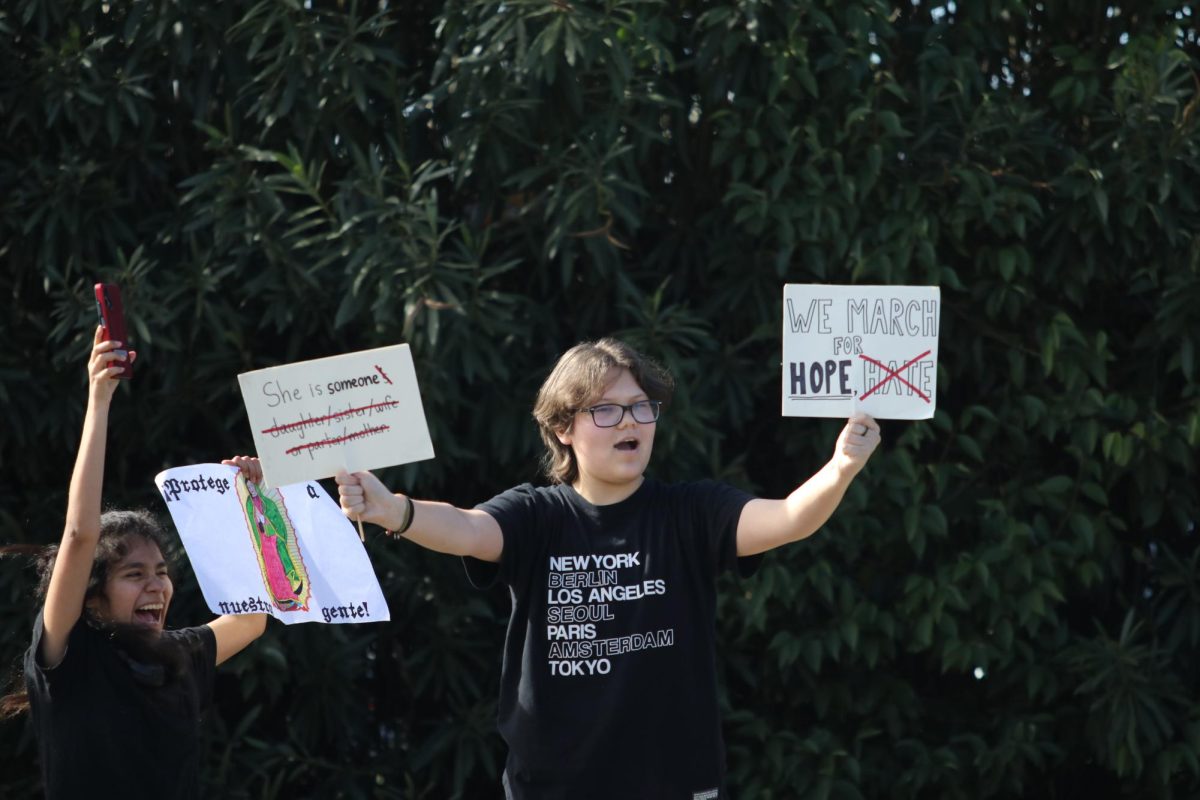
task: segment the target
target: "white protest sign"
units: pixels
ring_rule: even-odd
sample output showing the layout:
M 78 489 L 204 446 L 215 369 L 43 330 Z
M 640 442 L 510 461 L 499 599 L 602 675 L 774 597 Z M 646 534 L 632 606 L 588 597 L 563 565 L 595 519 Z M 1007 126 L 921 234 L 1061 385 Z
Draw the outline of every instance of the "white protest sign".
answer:
M 432 458 L 434 454 L 424 414 L 411 353 L 405 344 L 242 373 L 238 379 L 267 485 L 278 486 L 334 476 L 341 468 L 351 472 L 378 468 Z
M 783 416 L 848 417 L 857 410 L 884 419 L 931 419 L 935 411 L 940 301 L 939 287 L 905 286 L 842 286 L 811 284 L 790 284 L 784 286 L 783 319 L 782 410 Z
M 165 470 L 154 479 L 178 530 L 208 606 L 216 614 L 268 613 L 287 624 L 302 622 L 354 623 L 390 620 L 389 610 L 367 555 L 352 525 L 318 483 L 310 482 L 269 489 L 261 484 L 248 483 L 238 468 L 219 464 L 201 464 Z

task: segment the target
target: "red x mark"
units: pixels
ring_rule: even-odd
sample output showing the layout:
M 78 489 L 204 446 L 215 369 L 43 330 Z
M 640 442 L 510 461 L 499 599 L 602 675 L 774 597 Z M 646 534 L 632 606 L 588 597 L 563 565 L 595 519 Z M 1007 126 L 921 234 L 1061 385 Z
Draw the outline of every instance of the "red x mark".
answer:
M 932 352 L 927 350 L 900 366 L 897 370 L 893 370 L 874 358 L 860 354 L 861 358 L 877 366 L 889 374 L 880 382 L 860 396 L 859 400 L 864 399 L 879 389 L 894 378 L 907 386 L 927 403 L 931 402 L 929 397 L 914 385 L 901 376 L 900 372 L 919 361 Z

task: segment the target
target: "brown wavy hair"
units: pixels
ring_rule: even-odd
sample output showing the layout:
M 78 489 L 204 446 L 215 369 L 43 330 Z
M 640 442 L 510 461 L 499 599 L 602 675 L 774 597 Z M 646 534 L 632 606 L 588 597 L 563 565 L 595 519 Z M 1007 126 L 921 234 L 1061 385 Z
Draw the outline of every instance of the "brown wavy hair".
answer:
M 578 477 L 578 468 L 573 448 L 558 441 L 557 434 L 571 429 L 576 414 L 599 399 L 621 369 L 627 369 L 649 398 L 667 404 L 673 394 L 674 380 L 666 370 L 627 344 L 614 338 L 603 338 L 595 341 L 580 343 L 563 354 L 539 390 L 533 413 L 546 449 L 542 462 L 545 473 L 551 482 L 573 484 Z
M 153 543 L 166 556 L 168 549 L 164 530 L 154 515 L 146 510 L 112 510 L 104 512 L 100 519 L 100 532 L 85 593 L 83 613 L 91 624 L 111 630 L 114 640 L 130 657 L 142 662 L 163 664 L 174 672 L 180 665 L 179 654 L 174 646 L 161 646 L 139 626 L 106 622 L 92 618 L 86 604 L 90 600 L 103 594 L 110 568 L 127 555 L 137 539 Z M 32 557 L 38 574 L 36 597 L 38 607 L 43 606 L 58 553 L 58 544 L 46 546 L 32 545 L 13 545 L 0 547 L 0 555 L 26 555 Z M 0 719 L 15 716 L 28 710 L 29 700 L 20 678 L 22 670 L 18 668 L 12 681 L 13 691 L 0 698 Z

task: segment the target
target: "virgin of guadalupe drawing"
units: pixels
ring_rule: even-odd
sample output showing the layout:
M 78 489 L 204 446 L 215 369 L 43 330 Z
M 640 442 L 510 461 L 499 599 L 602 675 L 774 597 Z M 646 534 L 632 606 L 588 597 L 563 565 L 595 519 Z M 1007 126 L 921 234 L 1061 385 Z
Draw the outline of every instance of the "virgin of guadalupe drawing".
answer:
M 278 489 L 267 489 L 247 481 L 240 473 L 235 481 L 264 582 L 273 604 L 282 611 L 308 610 L 311 589 L 293 524 L 289 517 L 281 494 Z

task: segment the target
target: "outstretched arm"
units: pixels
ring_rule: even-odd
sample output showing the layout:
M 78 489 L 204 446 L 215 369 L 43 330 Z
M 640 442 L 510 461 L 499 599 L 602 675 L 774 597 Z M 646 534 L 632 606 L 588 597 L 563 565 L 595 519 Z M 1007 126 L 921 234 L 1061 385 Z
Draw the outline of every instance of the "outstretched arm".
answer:
M 44 631 L 41 641 L 40 656 L 43 666 L 55 667 L 64 656 L 69 634 L 82 613 L 84 598 L 100 533 L 100 511 L 109 409 L 125 361 L 132 363 L 136 353 L 121 351 L 122 342 L 103 340 L 103 328 L 97 327 L 88 366 L 89 378 L 89 393 L 80 445 L 70 484 L 65 525 L 49 583 L 43 614 Z
M 243 615 L 224 615 L 207 624 L 214 634 L 216 642 L 216 655 L 215 664 L 219 665 L 241 651 L 265 632 L 268 614 L 245 614 Z M 248 482 L 257 483 L 261 482 L 263 475 L 259 458 L 251 456 L 236 456 L 230 459 L 222 460 L 222 464 L 239 467 Z
M 372 473 L 364 471 L 353 473 L 339 473 L 337 477 L 340 505 L 346 517 L 373 523 L 389 530 L 398 530 L 409 522 L 403 536 L 430 550 L 461 556 L 471 556 L 484 561 L 499 562 L 503 547 L 501 527 L 491 515 L 476 509 L 461 509 L 446 503 L 429 501 L 412 501 L 412 517 L 408 521 L 407 496 L 392 494 Z
M 829 518 L 840 503 L 851 481 L 863 467 L 881 441 L 879 425 L 871 416 L 855 415 L 849 419 L 838 438 L 833 457 L 824 467 L 783 500 L 755 499 L 746 504 L 740 517 L 737 530 L 737 551 L 739 556 L 750 556 L 805 538 L 820 528 Z

